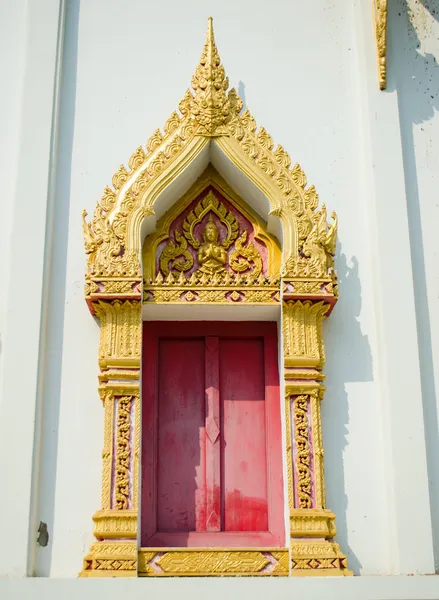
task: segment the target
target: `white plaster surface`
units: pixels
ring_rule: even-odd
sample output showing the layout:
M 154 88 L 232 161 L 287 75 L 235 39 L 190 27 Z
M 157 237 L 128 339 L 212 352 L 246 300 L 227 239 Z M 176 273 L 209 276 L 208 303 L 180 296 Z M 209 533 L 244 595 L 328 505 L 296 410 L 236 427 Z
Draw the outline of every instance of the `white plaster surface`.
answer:
M 438 173 L 438 14 L 433 14 L 434 0 L 410 1 L 415 11 L 409 21 L 405 0 L 392 3 L 389 34 L 389 90 L 378 93 L 370 3 L 320 0 L 283 2 L 191 0 L 183 3 L 149 3 L 142 0 L 68 0 L 60 104 L 50 288 L 44 357 L 44 394 L 39 477 L 35 502 L 37 520 L 48 524 L 49 544 L 38 548 L 30 572 L 42 577 L 75 577 L 93 540 L 91 514 L 100 507 L 100 490 L 103 411 L 97 393 L 98 325 L 88 312 L 83 295 L 84 257 L 81 224 L 82 208 L 91 213 L 113 173 L 156 128 L 162 126 L 184 94 L 201 53 L 208 15 L 213 15 L 218 48 L 232 86 L 236 88 L 257 121 L 299 162 L 329 211 L 337 210 L 340 225 L 336 263 L 340 281 L 340 299 L 325 327 L 327 391 L 322 409 L 328 507 L 337 514 L 337 539 L 358 579 L 292 581 L 225 579 L 212 584 L 212 580 L 148 581 L 9 582 L 5 597 L 85 597 L 92 593 L 143 595 L 189 593 L 281 598 L 296 593 L 305 599 L 325 595 L 341 598 L 439 598 L 436 578 L 365 577 L 369 576 L 434 572 L 432 538 L 439 545 L 439 454 L 437 392 L 434 376 L 439 370 Z M 18 97 L 24 78 L 20 60 L 26 22 L 17 4 L 0 28 L 16 31 L 15 70 L 5 64 L 13 98 Z M 9 269 L 33 270 L 38 260 L 30 243 L 25 266 L 12 257 L 1 266 L 6 280 Z M 13 102 L 9 101 L 10 119 L 3 142 L 13 149 L 20 123 Z M 0 408 L 13 401 L 18 423 L 22 400 L 18 385 L 14 395 L 0 398 Z M 10 171 L 27 178 L 26 168 L 2 148 Z M 7 205 L 4 221 L 9 232 L 14 206 Z M 14 371 L 16 382 L 26 374 L 18 362 Z M 11 447 L 20 432 L 11 430 L 7 439 Z M 1 309 L 0 326 L 8 321 L 7 309 Z M 14 179 L 9 175 L 6 189 L 13 190 Z M 25 326 L 16 333 L 26 340 Z M 10 571 L 6 575 L 26 575 Z
M 146 597 L 150 600 L 168 600 L 176 597 L 194 600 L 222 600 L 226 597 L 231 600 L 241 600 L 246 597 L 255 600 L 289 600 L 294 597 L 303 600 L 319 600 L 323 598 L 331 600 L 437 600 L 439 596 L 439 577 L 377 577 L 365 576 L 360 578 L 205 578 L 116 579 L 82 580 L 51 579 L 47 578 L 15 580 L 0 580 L 0 596 L 6 600 L 20 600 L 27 598 L 50 600 L 78 600 L 95 600 L 97 596 L 110 600 L 124 598 L 132 600 L 142 600 Z

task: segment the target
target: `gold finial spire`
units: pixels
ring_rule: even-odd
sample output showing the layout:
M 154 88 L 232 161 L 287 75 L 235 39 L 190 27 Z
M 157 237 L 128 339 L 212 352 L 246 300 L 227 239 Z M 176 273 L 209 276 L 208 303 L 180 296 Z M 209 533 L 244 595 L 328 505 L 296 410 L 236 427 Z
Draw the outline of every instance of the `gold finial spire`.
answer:
M 195 93 L 195 98 L 188 91 L 179 106 L 183 114 L 190 113 L 199 126 L 199 133 L 215 136 L 228 134 L 227 125 L 231 120 L 242 109 L 242 102 L 237 95 L 234 89 L 230 90 L 228 95 L 226 94 L 228 87 L 228 79 L 225 74 L 215 42 L 212 17 L 209 17 L 206 39 L 200 61 L 192 78 L 192 87 Z
M 215 43 L 214 33 L 213 26 L 213 18 L 209 16 L 208 21 L 208 27 L 206 35 L 206 39 L 205 48 L 204 52 L 206 53 L 206 66 L 209 66 L 211 71 L 213 71 L 213 62 L 215 58 L 215 54 L 218 58 L 218 64 L 220 63 L 220 59 Z

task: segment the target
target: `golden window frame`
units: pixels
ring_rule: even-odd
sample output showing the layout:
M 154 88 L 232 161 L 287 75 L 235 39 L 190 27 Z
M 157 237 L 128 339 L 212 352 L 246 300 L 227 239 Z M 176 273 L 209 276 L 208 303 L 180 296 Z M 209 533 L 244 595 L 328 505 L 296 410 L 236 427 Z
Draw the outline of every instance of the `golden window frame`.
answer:
M 271 137 L 262 126 L 259 130 L 249 110 L 242 111 L 242 102 L 234 89 L 228 90 L 228 81 L 217 50 L 210 17 L 203 53 L 192 80 L 192 91 L 188 90 L 179 104 L 179 112 L 174 112 L 165 124 L 163 133 L 156 129 L 144 148 L 139 146 L 128 162 L 128 168 L 120 167 L 98 203 L 91 224 L 83 211 L 83 225 L 87 263 L 85 294 L 90 311 L 100 319 L 99 392 L 104 406 L 104 440 L 101 508 L 93 516 L 95 541 L 85 559 L 81 577 L 116 577 L 198 575 L 306 576 L 315 575 L 351 575 L 346 558 L 335 541 L 335 515 L 326 508 L 320 406 L 324 391 L 322 369 L 325 361 L 322 328 L 323 321 L 331 312 L 338 296 L 337 279 L 334 264 L 337 218 L 328 227 L 325 206 L 318 207 L 318 196 L 313 186 L 307 187 L 306 177 L 299 165 L 291 166 L 291 160 L 282 146 L 274 147 Z M 211 143 L 215 145 L 235 168 L 261 192 L 269 203 L 269 219 L 279 220 L 282 228 L 282 264 L 278 278 L 272 282 L 278 297 L 242 292 L 249 304 L 277 303 L 281 310 L 286 421 L 285 426 L 288 503 L 290 527 L 286 548 L 235 549 L 217 548 L 142 549 L 138 547 L 138 525 L 141 427 L 140 367 L 141 358 L 142 307 L 146 287 L 142 267 L 142 249 L 145 227 L 154 230 L 156 201 L 182 174 L 186 173 Z M 157 301 L 165 304 L 184 301 L 163 293 Z M 266 237 L 266 223 L 254 214 L 253 221 Z M 214 178 L 224 188 L 228 185 L 209 171 L 203 176 Z M 171 289 L 175 282 L 160 282 L 159 287 Z

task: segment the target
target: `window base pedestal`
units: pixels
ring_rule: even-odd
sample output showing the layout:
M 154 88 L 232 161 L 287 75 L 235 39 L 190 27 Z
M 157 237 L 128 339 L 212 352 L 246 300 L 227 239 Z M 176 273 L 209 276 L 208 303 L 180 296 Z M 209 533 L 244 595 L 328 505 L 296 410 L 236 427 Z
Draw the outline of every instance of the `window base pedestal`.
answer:
M 116 577 L 137 577 L 137 541 L 116 540 L 118 541 L 102 541 L 92 544 L 89 552 L 84 559 L 83 570 L 79 573 L 79 577 L 83 578 Z
M 347 557 L 341 552 L 338 544 L 330 540 L 306 539 L 308 540 L 292 540 L 291 545 L 291 550 L 292 576 L 351 576 L 354 574 L 347 567 Z
M 289 552 L 287 548 L 259 548 L 249 549 L 235 548 L 231 549 L 220 548 L 140 548 L 138 562 L 138 577 L 190 576 L 289 576 Z

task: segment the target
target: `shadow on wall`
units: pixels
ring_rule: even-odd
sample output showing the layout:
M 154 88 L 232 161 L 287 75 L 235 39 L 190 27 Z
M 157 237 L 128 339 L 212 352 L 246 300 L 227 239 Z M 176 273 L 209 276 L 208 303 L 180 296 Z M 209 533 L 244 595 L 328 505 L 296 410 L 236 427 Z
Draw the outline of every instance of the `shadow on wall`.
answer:
M 68 0 L 66 14 L 66 29 L 63 55 L 58 137 L 59 143 L 57 155 L 55 195 L 53 243 L 50 267 L 50 290 L 48 308 L 50 316 L 46 333 L 47 337 L 46 360 L 44 371 L 43 407 L 44 415 L 41 436 L 40 461 L 44 456 L 45 464 L 40 470 L 38 505 L 38 523 L 40 517 L 48 535 L 46 542 L 37 544 L 35 560 L 35 576 L 50 576 L 52 561 L 52 551 L 55 510 L 55 502 L 61 386 L 65 308 L 67 249 L 69 227 L 70 187 L 73 138 L 75 114 L 77 57 L 79 10 L 80 0 Z
M 373 382 L 373 373 L 372 356 L 368 337 L 362 333 L 359 319 L 362 303 L 361 285 L 358 259 L 354 257 L 348 262 L 346 255 L 342 253 L 341 243 L 338 244 L 335 260 L 339 280 L 340 298 L 332 316 L 325 324 L 324 336 L 327 356 L 325 370 L 327 376 L 325 400 L 322 404 L 322 415 L 325 456 L 325 477 L 328 509 L 335 511 L 337 532 L 336 540 L 340 545 L 342 552 L 347 553 L 349 568 L 359 576 L 362 565 L 349 544 L 348 539 L 347 514 L 348 501 L 344 480 L 343 455 L 348 442 L 349 408 L 346 384 L 353 382 Z M 337 349 L 330 353 L 329 348 Z
M 427 280 L 422 223 L 422 211 L 420 198 L 418 169 L 422 159 L 422 148 L 418 148 L 418 167 L 416 161 L 415 129 L 419 140 L 422 136 L 431 147 L 433 142 L 424 131 L 431 127 L 428 123 L 439 109 L 439 53 L 435 56 L 422 48 L 424 40 L 428 48 L 433 41 L 438 48 L 438 40 L 433 37 L 432 23 L 439 22 L 439 2 L 435 0 L 398 0 L 389 4 L 388 59 L 388 92 L 398 92 L 398 99 L 409 226 L 415 297 L 425 429 L 434 543 L 436 573 L 439 569 L 439 482 L 438 468 L 439 442 L 438 420 L 430 318 L 427 291 Z M 437 199 L 423 198 L 424 214 L 424 224 L 428 218 L 425 212 L 428 201 L 437 204 Z M 430 151 L 438 152 L 439 147 Z

